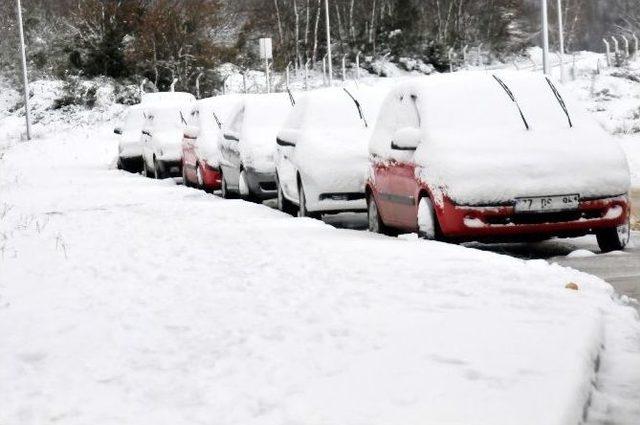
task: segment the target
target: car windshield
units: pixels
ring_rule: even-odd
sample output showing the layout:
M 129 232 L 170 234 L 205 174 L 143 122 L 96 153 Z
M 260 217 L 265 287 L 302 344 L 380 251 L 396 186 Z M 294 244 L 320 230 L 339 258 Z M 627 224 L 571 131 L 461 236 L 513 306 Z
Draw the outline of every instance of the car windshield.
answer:
M 163 130 L 177 128 L 182 127 L 182 121 L 180 115 L 180 111 L 177 109 L 170 108 L 172 109 L 159 109 L 152 112 L 153 120 L 153 124 L 155 128 Z

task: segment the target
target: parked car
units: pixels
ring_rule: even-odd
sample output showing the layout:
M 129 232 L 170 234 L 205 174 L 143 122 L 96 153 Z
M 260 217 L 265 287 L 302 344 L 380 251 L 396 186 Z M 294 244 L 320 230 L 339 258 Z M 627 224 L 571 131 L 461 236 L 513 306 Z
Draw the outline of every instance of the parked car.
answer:
M 181 167 L 182 161 L 182 140 L 186 123 L 186 117 L 191 111 L 194 104 L 190 102 L 168 106 L 163 104 L 145 108 L 146 120 L 142 131 L 143 157 L 143 175 L 161 179 L 171 177 L 178 177 L 182 175 Z
M 144 123 L 144 108 L 140 105 L 134 105 L 129 108 L 122 126 L 114 129 L 114 133 L 119 135 L 118 152 L 118 160 L 117 164 L 118 168 L 130 172 L 137 173 L 142 171 L 142 147 L 141 134 Z
M 184 184 L 188 186 L 194 186 L 209 191 L 221 189 L 220 156 L 218 145 L 218 137 L 222 127 L 223 121 L 236 103 L 241 99 L 237 96 L 229 95 L 215 97 L 198 101 L 194 106 L 187 120 L 188 125 L 185 130 L 182 145 L 183 162 L 182 169 Z
M 311 92 L 299 99 L 277 137 L 278 150 L 276 166 L 278 208 L 282 211 L 301 216 L 319 217 L 320 215 L 348 211 L 366 211 L 365 178 L 369 162 L 368 144 L 371 134 L 372 125 L 377 117 L 378 110 L 387 90 L 361 89 L 328 89 Z
M 619 146 L 579 106 L 563 95 L 555 84 L 544 76 L 525 73 L 497 76 L 463 73 L 459 75 L 439 76 L 403 84 L 393 90 L 384 103 L 370 144 L 371 164 L 367 185 L 369 229 L 374 232 L 417 232 L 425 238 L 459 241 L 478 240 L 538 240 L 556 236 L 567 237 L 595 234 L 602 251 L 623 250 L 629 239 L 629 170 L 626 158 Z
M 225 198 L 240 196 L 245 199 L 260 201 L 276 196 L 275 164 L 276 136 L 292 107 L 291 97 L 287 94 L 280 93 L 260 95 L 246 95 L 234 107 L 226 120 L 218 139 L 218 146 L 221 152 L 222 192 Z
M 165 92 L 145 93 L 142 95 L 141 102 L 142 105 L 160 105 L 179 104 L 186 103 L 195 102 L 196 100 L 195 96 L 190 93 L 182 92 L 170 92 Z

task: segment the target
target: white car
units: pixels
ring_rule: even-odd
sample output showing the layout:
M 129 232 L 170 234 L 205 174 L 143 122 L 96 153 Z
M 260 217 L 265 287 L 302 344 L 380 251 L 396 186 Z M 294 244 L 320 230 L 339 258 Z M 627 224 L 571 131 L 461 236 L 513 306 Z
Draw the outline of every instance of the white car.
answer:
M 299 99 L 277 137 L 278 149 L 277 161 L 278 207 L 281 211 L 302 216 L 318 217 L 323 214 L 351 211 L 366 211 L 365 182 L 369 161 L 368 144 L 379 109 L 388 91 L 384 89 L 361 88 L 357 89 L 329 89 L 311 92 Z
M 276 94 L 246 95 L 237 103 L 224 123 L 223 128 L 218 140 L 218 146 L 221 153 L 222 191 L 225 198 L 233 197 L 239 195 L 245 199 L 258 201 L 276 197 L 275 167 L 276 137 L 292 107 L 292 101 L 288 94 L 284 93 Z
M 142 132 L 142 139 L 143 175 L 160 179 L 170 177 L 178 177 L 182 175 L 181 165 L 182 161 L 182 141 L 186 124 L 186 117 L 192 110 L 193 104 L 189 102 L 170 106 L 160 105 L 145 108 L 146 119 Z
M 114 133 L 119 135 L 118 153 L 118 169 L 136 173 L 142 171 L 142 147 L 141 134 L 144 124 L 144 108 L 140 105 L 133 105 L 128 110 L 123 125 L 114 129 Z

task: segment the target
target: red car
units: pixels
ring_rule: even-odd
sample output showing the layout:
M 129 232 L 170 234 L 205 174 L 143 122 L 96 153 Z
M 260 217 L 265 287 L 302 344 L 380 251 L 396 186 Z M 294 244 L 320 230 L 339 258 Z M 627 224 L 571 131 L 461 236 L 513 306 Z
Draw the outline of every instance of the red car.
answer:
M 501 77 L 478 73 L 462 73 L 458 75 L 437 76 L 398 86 L 387 98 L 382 108 L 370 145 L 371 163 L 366 187 L 370 231 L 384 233 L 417 232 L 424 238 L 458 241 L 540 240 L 555 237 L 572 237 L 595 234 L 602 251 L 621 250 L 627 245 L 630 235 L 629 170 L 625 155 L 614 141 L 577 106 L 566 101 L 554 83 L 543 76 L 521 73 Z
M 184 184 L 188 186 L 193 186 L 210 192 L 221 189 L 220 154 L 217 144 L 218 134 L 222 126 L 223 121 L 239 99 L 239 96 L 218 96 L 212 98 L 200 100 L 195 105 L 189 116 L 185 118 L 187 122 L 182 145 L 183 161 L 182 171 Z

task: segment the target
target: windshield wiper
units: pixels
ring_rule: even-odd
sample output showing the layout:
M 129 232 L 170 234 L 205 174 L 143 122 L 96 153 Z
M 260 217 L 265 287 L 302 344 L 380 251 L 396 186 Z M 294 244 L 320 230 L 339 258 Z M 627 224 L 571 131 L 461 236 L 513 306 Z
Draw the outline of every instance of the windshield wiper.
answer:
M 527 130 L 530 130 L 530 127 L 520 106 L 515 97 L 513 93 L 505 83 L 500 78 L 495 75 L 493 75 L 493 77 L 500 85 L 503 88 L 510 98 L 516 105 L 521 117 L 524 124 Z
M 295 99 L 290 89 L 288 88 L 287 87 L 287 92 L 289 96 L 290 101 L 293 107 L 294 106 L 296 105 Z
M 216 111 L 212 111 L 213 116 L 219 129 L 222 129 L 222 124 L 217 115 L 215 112 Z
M 180 113 L 180 117 L 182 122 L 185 126 L 187 125 L 187 121 L 186 121 L 182 112 L 181 110 Z
M 549 78 L 550 77 L 545 77 L 551 89 L 567 117 L 570 128 L 573 128 L 573 124 L 567 107 L 561 95 L 555 86 Z
M 343 88 L 343 89 L 354 102 L 357 108 L 359 115 L 360 119 L 364 122 L 365 128 L 368 128 L 368 124 L 364 115 L 360 104 L 358 100 L 345 88 Z

